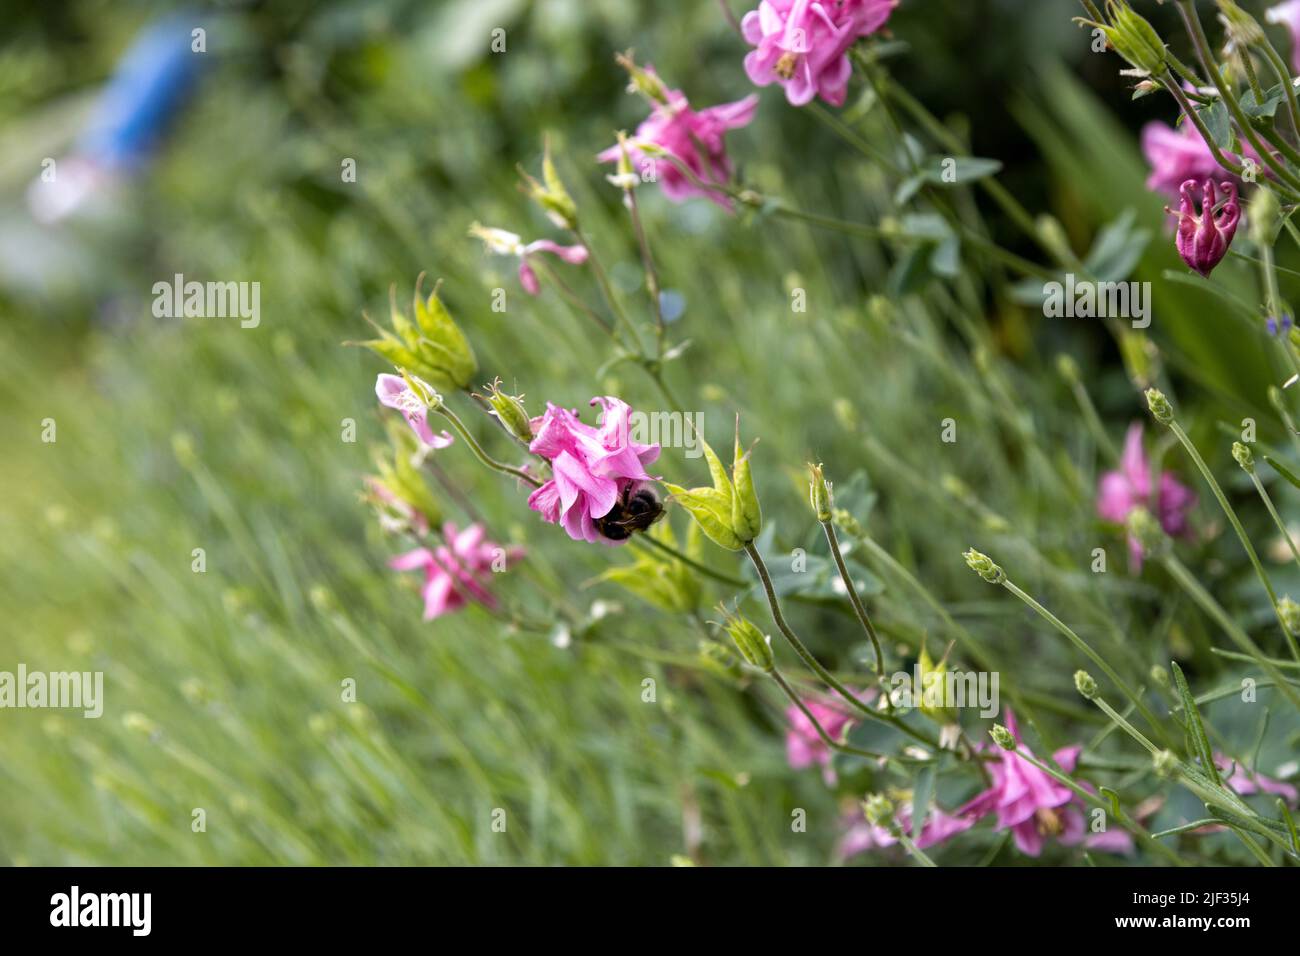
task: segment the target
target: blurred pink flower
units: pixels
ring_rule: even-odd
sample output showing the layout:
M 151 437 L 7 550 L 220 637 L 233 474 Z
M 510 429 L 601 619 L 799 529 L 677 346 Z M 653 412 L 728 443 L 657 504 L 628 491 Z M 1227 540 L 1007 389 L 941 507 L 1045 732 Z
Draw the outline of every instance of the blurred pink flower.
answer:
M 424 620 L 430 620 L 458 609 L 472 600 L 494 609 L 498 603 L 484 585 L 484 575 L 492 572 L 493 561 L 500 556 L 509 561 L 521 557 L 524 550 L 517 548 L 505 549 L 486 539 L 483 527 L 476 523 L 459 532 L 453 523 L 446 523 L 442 529 L 445 543 L 433 549 L 421 547 L 393 558 L 388 566 L 397 571 L 424 570 L 425 582 L 421 589 L 424 601 Z
M 410 388 L 401 376 L 389 374 L 380 374 L 377 379 L 375 391 L 380 403 L 387 407 L 399 410 L 422 443 L 435 449 L 445 448 L 453 443 L 453 436 L 445 430 L 439 434 L 433 433 L 428 424 L 427 418 L 428 410 L 426 403 Z
M 689 170 L 695 178 L 706 184 L 726 184 L 731 178 L 732 166 L 725 150 L 724 137 L 728 130 L 743 127 L 751 123 L 759 98 L 752 94 L 738 101 L 694 111 L 682 91 L 665 89 L 666 102 L 654 102 L 651 115 L 639 125 L 634 136 L 626 142 L 629 156 L 638 166 L 651 161 L 665 194 L 670 200 L 678 202 L 694 196 L 703 196 L 730 210 L 731 201 L 719 191 L 701 188 L 692 183 L 673 162 L 654 156 L 639 144 L 652 145 L 668 153 Z M 598 154 L 599 162 L 617 162 L 622 154 L 618 144 Z M 652 77 L 656 76 L 652 67 L 646 66 L 645 73 Z
M 1300 72 L 1300 0 L 1287 0 L 1268 9 L 1265 13 L 1265 17 L 1268 22 L 1285 26 L 1291 34 L 1292 46 L 1292 67 L 1295 72 Z
M 1029 856 L 1039 856 L 1048 835 L 1067 846 L 1082 844 L 1091 849 L 1122 853 L 1131 852 L 1133 845 L 1131 836 L 1117 826 L 1100 833 L 1089 833 L 1084 814 L 1085 804 L 1076 794 L 1022 757 L 1033 754 L 1021 741 L 1013 713 L 1008 709 L 1005 713 L 1005 725 L 1019 744 L 1015 752 L 993 747 L 999 758 L 986 764 L 992 778 L 992 785 L 955 811 L 956 816 L 976 819 L 994 812 L 998 829 L 1011 829 L 1017 849 Z M 1058 750 L 1052 757 L 1065 773 L 1073 773 L 1081 747 L 1072 746 Z
M 820 737 L 812 721 L 792 703 L 785 712 L 789 724 L 786 735 L 786 753 L 789 766 L 793 769 L 803 769 L 816 765 L 823 767 L 823 776 L 828 785 L 835 782 L 836 777 L 831 767 L 832 750 Z M 858 721 L 849 705 L 842 701 L 831 698 L 810 698 L 804 698 L 804 705 L 832 740 L 840 740 L 843 733 Z M 854 694 L 866 704 L 873 700 L 878 694 L 873 687 Z
M 1168 211 L 1179 216 L 1175 240 L 1176 248 L 1186 264 L 1203 276 L 1208 276 L 1224 257 L 1233 239 L 1240 217 L 1236 185 L 1228 180 L 1219 184 L 1225 195 L 1220 203 L 1213 178 L 1200 181 L 1189 179 L 1180 186 L 1180 208 L 1176 213 L 1166 207 Z M 1194 192 L 1199 187 L 1201 191 L 1201 205 L 1198 213 Z
M 1260 792 L 1282 797 L 1293 806 L 1300 797 L 1300 793 L 1294 785 L 1272 778 L 1257 772 L 1249 773 L 1242 764 L 1234 761 L 1222 754 L 1215 754 L 1215 765 L 1225 773 L 1231 770 L 1231 774 L 1224 781 L 1231 789 L 1240 795 L 1247 796 Z
M 470 234 L 482 240 L 487 250 L 495 255 L 514 256 L 519 259 L 519 277 L 522 287 L 531 295 L 537 295 L 540 290 L 539 281 L 529 261 L 530 257 L 540 253 L 552 254 L 569 264 L 578 265 L 586 263 L 589 253 L 583 245 L 563 245 L 547 239 L 541 239 L 525 244 L 519 235 L 501 229 L 484 227 L 476 223 L 471 226 Z
M 835 847 L 835 853 L 838 859 L 843 860 L 870 849 L 891 846 L 899 841 L 886 827 L 870 824 L 860 812 L 855 814 Z M 924 850 L 970 828 L 978 821 L 973 817 L 962 817 L 949 814 L 937 806 L 933 806 L 928 814 L 920 835 L 914 842 L 918 849 Z M 899 804 L 894 820 L 910 837 L 912 830 L 912 813 L 910 801 Z
M 1235 178 L 1216 162 L 1207 144 L 1194 125 L 1183 121 L 1176 129 L 1161 121 L 1151 121 L 1144 126 L 1141 133 L 1141 149 L 1152 170 L 1145 184 L 1150 189 L 1175 197 L 1183 183 L 1189 179 L 1202 180 L 1212 177 L 1236 182 Z M 1247 144 L 1245 154 L 1258 164 L 1261 158 Z M 1223 155 L 1233 162 L 1241 162 L 1241 156 L 1225 151 Z
M 749 78 L 760 87 L 775 82 L 782 84 L 790 105 L 803 106 L 819 94 L 824 101 L 836 106 L 843 105 L 852 68 L 847 51 L 857 39 L 873 33 L 882 28 L 899 0 L 761 0 L 758 9 L 746 14 L 741 23 L 743 38 L 756 48 L 745 56 L 744 65 Z
M 532 420 L 533 439 L 529 450 L 551 462 L 553 477 L 533 492 L 528 499 L 529 507 L 551 523 L 560 523 L 573 540 L 614 542 L 600 534 L 595 520 L 608 514 L 632 483 L 652 480 L 644 468 L 658 458 L 661 446 L 640 444 L 630 440 L 629 406 L 617 398 L 607 396 L 592 398 L 591 404 L 603 407 L 599 428 L 582 423 L 575 412 L 548 403 L 546 413 Z
M 1153 503 L 1149 462 L 1143 448 L 1143 425 L 1134 422 L 1127 432 L 1119 469 L 1106 472 L 1100 477 L 1097 499 L 1098 514 L 1105 520 L 1123 524 L 1132 510 L 1139 506 L 1147 508 L 1159 521 L 1165 532 L 1173 536 L 1187 535 L 1189 529 L 1187 517 L 1196 500 L 1195 494 L 1166 470 L 1161 473 L 1158 493 Z M 1142 547 L 1130 534 L 1128 542 L 1132 566 L 1136 570 L 1142 566 Z

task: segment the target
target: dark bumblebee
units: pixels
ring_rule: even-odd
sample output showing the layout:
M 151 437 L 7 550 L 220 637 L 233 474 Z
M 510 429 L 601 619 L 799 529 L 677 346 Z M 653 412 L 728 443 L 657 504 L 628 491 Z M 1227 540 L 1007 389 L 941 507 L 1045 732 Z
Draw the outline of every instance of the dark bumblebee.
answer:
M 618 541 L 627 540 L 633 533 L 645 531 L 664 514 L 664 509 L 654 492 L 648 487 L 641 487 L 634 490 L 630 483 L 613 507 L 605 516 L 595 519 L 597 530 L 608 539 Z

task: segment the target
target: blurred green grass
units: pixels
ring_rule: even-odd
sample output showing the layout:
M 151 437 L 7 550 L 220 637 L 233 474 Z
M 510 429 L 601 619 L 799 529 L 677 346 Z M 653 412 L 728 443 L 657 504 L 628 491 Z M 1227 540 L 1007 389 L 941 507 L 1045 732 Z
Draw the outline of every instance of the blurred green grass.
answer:
M 379 362 L 340 343 L 366 334 L 359 312 L 383 317 L 391 284 L 402 302 L 425 269 L 474 343 L 484 373 L 541 402 L 579 406 L 605 392 L 653 409 L 656 393 L 626 365 L 594 380 L 608 346 L 553 296 L 524 297 L 508 261 L 488 259 L 465 234 L 471 220 L 543 236 L 550 228 L 516 189 L 515 163 L 536 170 L 544 133 L 624 296 L 642 309 L 639 266 L 616 196 L 591 158 L 641 115 L 611 57 L 631 44 L 702 106 L 748 94 L 739 45 L 712 4 L 680 4 L 669 19 L 625 2 L 587 4 L 328 5 L 241 19 L 226 55 L 119 219 L 68 230 L 78 255 L 39 289 L 13 278 L 0 291 L 0 498 L 0 667 L 105 670 L 105 717 L 9 710 L 0 739 L 0 860 L 8 863 L 663 864 L 682 854 L 710 864 L 814 864 L 828 861 L 843 807 L 816 775 L 785 768 L 778 699 L 700 666 L 699 633 L 604 584 L 574 591 L 575 603 L 603 602 L 605 615 L 568 647 L 509 632 L 477 609 L 425 625 L 412 587 L 384 566 L 396 545 L 379 534 L 357 497 L 371 451 L 385 436 L 371 390 Z M 1095 451 L 1049 361 L 1058 350 L 1084 355 L 1115 434 L 1141 410 L 1099 327 L 1047 327 L 1001 298 L 978 271 L 891 301 L 883 295 L 896 251 L 765 218 L 732 220 L 705 202 L 673 206 L 642 190 L 663 281 L 686 305 L 672 332 L 693 342 L 669 378 L 724 444 L 736 409 L 759 444 L 755 464 L 777 554 L 809 542 L 802 463 L 821 459 L 837 481 L 863 470 L 879 496 L 866 521 L 876 539 L 997 652 L 1043 719 L 1034 731 L 1061 741 L 1092 734 L 1097 718 L 1073 701 L 1073 660 L 1048 633 L 968 574 L 959 552 L 976 544 L 1100 644 L 1142 669 L 1203 645 L 1208 629 L 1150 582 L 1087 573 L 1090 548 L 1106 544 L 1117 570 L 1122 547 L 1092 517 Z M 1044 151 L 1007 158 L 1036 173 L 1070 230 L 1088 238 L 1117 211 L 1096 207 L 1073 145 L 1084 135 L 1111 162 L 1106 182 L 1158 229 L 1130 132 L 1103 122 L 1092 94 L 1057 74 L 1044 81 L 1002 80 L 1006 97 L 1030 89 L 1018 118 Z M 769 89 L 757 122 L 730 140 L 746 180 L 846 219 L 874 222 L 891 213 L 892 184 Z M 612 557 L 539 524 L 517 492 L 454 450 L 438 458 L 502 538 L 527 544 L 531 562 L 575 586 L 594 578 Z M 73 49 L 29 41 L 6 52 L 29 66 L 7 128 L 40 129 L 5 183 L 5 209 L 67 122 L 61 107 L 79 91 L 49 65 L 74 60 Z M 262 325 L 245 331 L 233 320 L 152 320 L 149 288 L 174 274 L 262 282 Z M 1156 331 L 1187 350 L 1223 398 L 1201 420 L 1263 408 L 1257 382 L 1195 319 L 1206 306 L 1185 290 Z M 896 579 L 879 569 L 878 616 L 902 658 L 945 626 Z M 798 621 L 821 653 L 850 670 L 867 658 L 839 613 L 801 606 Z M 102 74 L 131 31 L 97 19 L 102 3 L 70 5 L 94 55 L 80 82 Z M 478 56 L 468 38 L 496 22 L 509 25 L 509 53 Z M 982 829 L 951 851 L 951 862 L 976 862 L 998 842 Z M 700 464 L 668 453 L 660 466 L 669 480 L 700 479 Z M 1157 283 L 1172 253 L 1153 246 L 1141 269 Z M 904 7 L 895 29 L 922 31 L 930 15 Z M 1198 655 L 1192 672 L 1229 682 L 1220 664 Z M 875 142 L 892 149 L 879 116 L 862 120 Z M 958 419 L 957 444 L 939 443 L 940 420 Z M 338 181 L 343 156 L 357 159 L 358 183 Z M 1234 553 L 1220 583 L 1249 581 Z M 341 703 L 340 681 L 357 680 L 359 705 Z M 57 444 L 38 441 L 43 418 L 58 421 Z M 207 833 L 190 832 L 193 808 L 207 810 Z M 206 549 L 207 572 L 191 572 L 191 549 Z M 490 310 L 495 287 L 507 289 L 507 313 Z M 807 833 L 791 831 L 794 809 L 808 809 Z M 355 445 L 339 439 L 346 418 L 359 423 Z M 793 289 L 806 290 L 808 312 L 790 311 Z M 494 809 L 506 810 L 506 833 L 492 831 Z M 871 769 L 853 766 L 848 779 L 872 783 Z M 644 679 L 656 680 L 656 701 L 642 700 Z M 945 474 L 975 490 L 963 499 Z

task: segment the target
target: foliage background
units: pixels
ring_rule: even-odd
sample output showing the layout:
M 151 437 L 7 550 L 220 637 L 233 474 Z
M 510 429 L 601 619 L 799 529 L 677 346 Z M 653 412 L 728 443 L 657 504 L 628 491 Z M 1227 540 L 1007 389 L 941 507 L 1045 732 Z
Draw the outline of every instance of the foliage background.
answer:
M 867 770 L 845 766 L 841 793 L 785 766 L 778 700 L 700 665 L 701 632 L 593 579 L 613 557 L 539 525 L 516 491 L 458 454 L 439 459 L 503 537 L 526 543 L 538 567 L 558 570 L 582 609 L 602 600 L 606 615 L 567 647 L 502 628 L 477 611 L 422 624 L 416 594 L 383 566 L 391 551 L 357 497 L 383 429 L 371 392 L 378 362 L 340 342 L 364 335 L 360 312 L 383 316 L 391 284 L 403 299 L 420 270 L 443 278 L 445 299 L 474 342 L 483 370 L 541 402 L 581 405 L 598 392 L 655 407 L 648 381 L 622 366 L 595 380 L 608 348 L 550 295 L 527 300 L 506 261 L 487 259 L 465 231 L 474 219 L 537 236 L 550 229 L 517 191 L 515 165 L 536 169 L 544 132 L 625 296 L 642 308 L 635 248 L 594 154 L 643 115 L 612 55 L 631 46 L 700 107 L 748 94 L 740 44 L 713 3 L 603 0 L 219 4 L 194 16 L 209 29 L 209 71 L 149 170 L 122 194 L 113 215 L 44 230 L 27 219 L 22 196 L 45 156 L 61 156 L 118 56 L 163 3 L 8 4 L 0 66 L 0 630 L 0 669 L 104 669 L 107 713 L 98 722 L 49 711 L 5 711 L 0 739 L 0 861 L 11 863 L 503 863 L 663 864 L 680 854 L 708 864 L 815 864 L 830 861 L 847 795 L 873 783 Z M 1114 438 L 1144 411 L 1107 334 L 1089 320 L 1048 320 L 1006 295 L 1009 281 L 968 250 L 957 282 L 902 276 L 906 250 L 769 219 L 730 218 L 703 201 L 674 206 L 642 190 L 664 284 L 683 304 L 672 334 L 693 342 L 669 378 L 724 445 L 736 409 L 760 444 L 756 464 L 775 554 L 815 543 L 802 491 L 803 462 L 820 459 L 844 486 L 857 473 L 854 513 L 889 551 L 1008 663 L 1003 679 L 1034 699 L 1047 740 L 1088 740 L 1100 727 L 1071 691 L 1076 661 L 1052 635 L 966 571 L 959 552 L 974 543 L 1085 633 L 1140 670 L 1180 653 L 1202 691 L 1234 674 L 1204 649 L 1213 632 L 1158 576 L 1126 577 L 1119 537 L 1096 522 L 1090 496 L 1102 461 L 1052 363 L 1059 352 L 1075 355 Z M 1142 121 L 1174 115 L 1157 96 L 1129 104 L 1113 58 L 1090 55 L 1070 1 L 905 0 L 890 25 L 911 50 L 890 63 L 900 81 L 983 155 L 1004 161 L 1002 181 L 1032 209 L 1051 210 L 1081 251 L 1127 209 L 1150 235 L 1133 276 L 1156 283 L 1155 340 L 1196 406 L 1192 430 L 1230 464 L 1217 422 L 1257 416 L 1263 439 L 1284 442 L 1264 395 L 1278 378 L 1261 331 L 1223 314 L 1217 298 L 1164 277 L 1177 263 L 1135 142 Z M 729 139 L 743 178 L 804 207 L 870 223 L 892 215 L 893 182 L 770 87 L 754 124 Z M 150 316 L 151 285 L 173 275 L 262 282 L 262 326 Z M 1233 542 L 1219 546 L 1217 516 L 1201 505 L 1202 535 L 1186 556 L 1247 623 L 1265 623 L 1269 610 Z M 901 663 L 944 624 L 896 579 L 859 567 Z M 800 606 L 799 625 L 826 657 L 852 672 L 867 658 L 840 613 Z M 983 826 L 940 861 L 1025 863 Z M 898 149 L 878 111 L 851 99 L 848 114 L 881 149 Z M 1154 789 L 1114 740 L 1104 744 L 1135 801 Z M 1297 729 L 1276 718 L 1260 766 L 1294 753 Z M 1215 712 L 1237 747 L 1249 748 L 1259 716 Z M 992 234 L 1026 256 L 1035 250 L 989 209 Z M 1215 277 L 1252 297 L 1248 265 L 1232 262 Z M 668 479 L 700 478 L 698 463 L 665 455 Z M 1112 554 L 1105 581 L 1086 570 L 1091 548 Z M 338 702 L 343 677 L 357 678 L 361 705 Z M 486 36 L 505 26 L 509 52 L 489 55 Z M 939 420 L 957 418 L 959 442 L 939 443 Z M 339 183 L 342 156 L 358 160 L 358 183 Z M 356 445 L 339 441 L 341 419 L 360 423 Z M 506 315 L 488 308 L 496 286 L 511 295 Z M 45 417 L 58 420 L 57 444 L 38 440 Z M 808 312 L 791 314 L 791 289 L 807 290 Z M 193 807 L 207 809 L 207 833 L 190 832 Z M 1201 844 L 1231 860 L 1230 841 L 1214 836 Z M 190 572 L 194 547 L 207 549 L 207 573 Z M 808 810 L 808 833 L 791 832 L 793 809 Z M 496 807 L 508 811 L 507 833 L 490 832 Z M 1078 853 L 1052 849 L 1048 862 L 1081 863 Z M 657 703 L 641 701 L 645 678 L 658 681 Z

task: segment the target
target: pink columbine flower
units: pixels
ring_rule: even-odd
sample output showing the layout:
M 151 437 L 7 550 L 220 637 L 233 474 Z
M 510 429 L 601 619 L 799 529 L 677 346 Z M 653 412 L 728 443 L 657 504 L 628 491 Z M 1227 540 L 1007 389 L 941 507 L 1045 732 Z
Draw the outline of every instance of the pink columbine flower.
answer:
M 706 184 L 725 184 L 731 179 L 732 167 L 725 149 L 724 136 L 728 130 L 744 127 L 751 122 L 759 99 L 753 94 L 737 101 L 694 111 L 682 91 L 663 89 L 664 102 L 655 102 L 650 116 L 639 125 L 634 136 L 626 144 L 629 156 L 638 166 L 649 161 L 655 162 L 656 176 L 668 198 L 676 203 L 694 196 L 704 196 L 730 211 L 732 202 L 719 191 L 700 188 L 693 184 L 671 160 L 660 161 L 653 156 L 654 150 L 662 150 L 686 167 L 696 179 Z M 621 155 L 621 147 L 617 144 L 597 155 L 600 162 L 617 162 Z M 651 66 L 643 68 L 648 77 L 658 80 Z
M 484 528 L 476 522 L 460 532 L 452 522 L 443 526 L 444 544 L 433 549 L 420 547 L 393 558 L 388 567 L 398 571 L 421 570 L 425 573 L 425 582 L 421 589 L 424 601 L 424 620 L 430 620 L 460 608 L 472 600 L 492 609 L 498 604 L 485 585 L 486 575 L 492 572 L 494 561 L 503 558 L 508 562 L 521 557 L 524 551 L 518 548 L 503 548 L 485 538 Z
M 1207 178 L 1200 182 L 1191 178 L 1180 186 L 1181 202 L 1177 213 L 1167 207 L 1167 211 L 1178 216 L 1178 222 L 1175 243 L 1179 253 L 1189 267 L 1204 276 L 1208 276 L 1226 254 L 1234 236 L 1240 217 L 1236 185 L 1226 180 L 1219 184 L 1225 195 L 1220 203 L 1213 179 Z M 1194 193 L 1198 186 L 1201 190 L 1201 206 L 1198 214 Z
M 552 254 L 568 264 L 581 265 L 588 260 L 588 249 L 581 245 L 562 245 L 551 240 L 541 239 L 525 244 L 519 235 L 500 229 L 484 227 L 476 223 L 471 226 L 470 234 L 483 241 L 488 251 L 496 255 L 513 256 L 519 259 L 519 277 L 522 287 L 531 295 L 539 295 L 540 283 L 529 261 L 530 257 L 540 253 Z
M 795 106 L 805 105 L 816 96 L 835 106 L 843 106 L 852 69 L 847 51 L 857 39 L 873 33 L 882 28 L 899 0 L 762 0 L 757 9 L 746 14 L 741 23 L 743 38 L 756 48 L 745 56 L 744 65 L 750 80 L 760 87 L 776 82 L 784 87 L 788 102 Z
M 1216 754 L 1214 759 L 1217 767 L 1224 773 L 1229 773 L 1224 782 L 1239 795 L 1248 796 L 1258 793 L 1263 793 L 1282 797 L 1290 804 L 1295 805 L 1300 797 L 1300 791 L 1293 785 L 1267 776 L 1259 772 L 1252 773 L 1247 771 L 1241 763 L 1234 761 L 1222 754 Z
M 821 738 L 811 720 L 796 706 L 792 704 L 786 710 L 788 725 L 786 736 L 786 752 L 788 765 L 795 770 L 816 766 L 823 767 L 823 777 L 828 785 L 835 783 L 836 777 L 831 767 L 832 751 Z M 833 699 L 806 698 L 803 703 L 832 740 L 840 740 L 843 733 L 858 721 L 847 703 Z M 865 703 L 871 702 L 878 695 L 874 687 L 854 694 Z
M 1198 181 L 1217 176 L 1224 177 L 1227 173 L 1216 161 L 1207 144 L 1193 123 L 1183 122 L 1176 129 L 1161 121 L 1151 121 L 1144 126 L 1141 133 L 1141 149 L 1152 170 L 1145 184 L 1150 189 L 1174 197 L 1183 183 L 1191 178 Z M 1237 163 L 1240 159 L 1235 154 L 1225 153 L 1226 157 Z
M 1140 505 L 1156 516 L 1165 532 L 1172 536 L 1184 536 L 1189 532 L 1188 515 L 1196 500 L 1194 492 L 1165 470 L 1161 472 L 1159 487 L 1154 500 L 1149 463 L 1143 448 L 1143 425 L 1134 422 L 1127 432 L 1119 469 L 1104 473 L 1099 480 L 1097 499 L 1098 515 L 1105 520 L 1123 524 L 1132 510 Z M 1131 534 L 1127 540 L 1133 569 L 1140 570 L 1143 556 L 1141 544 Z
M 958 817 L 978 818 L 994 812 L 998 829 L 1011 829 L 1017 849 L 1029 856 L 1039 857 L 1048 835 L 1067 846 L 1082 844 L 1091 849 L 1121 853 L 1132 852 L 1132 837 L 1117 826 L 1100 833 L 1090 833 L 1084 814 L 1085 804 L 1077 795 L 1022 757 L 1033 753 L 1022 743 L 1012 711 L 1005 711 L 1005 725 L 1017 742 L 1017 750 L 1009 751 L 997 746 L 998 759 L 986 764 L 993 781 L 992 786 L 955 811 Z M 1081 749 L 1078 745 L 1059 749 L 1052 757 L 1065 773 L 1073 773 Z
M 529 496 L 528 505 L 548 522 L 561 524 L 573 540 L 615 542 L 601 534 L 596 521 L 606 516 L 633 487 L 653 479 L 644 469 L 658 458 L 661 446 L 636 443 L 629 438 L 629 406 L 616 397 L 594 397 L 590 404 L 602 406 L 601 419 L 598 428 L 583 423 L 574 412 L 548 403 L 546 412 L 531 421 L 534 437 L 529 450 L 551 462 L 553 476 Z
M 407 383 L 400 375 L 380 374 L 377 378 L 375 392 L 381 404 L 400 411 L 423 444 L 434 449 L 446 448 L 453 443 L 453 437 L 447 430 L 435 435 L 427 423 L 428 405 Z M 431 393 L 433 389 L 423 382 L 416 381 Z
M 1287 0 L 1268 9 L 1265 13 L 1265 17 L 1268 22 L 1285 26 L 1291 34 L 1292 44 L 1292 65 L 1294 71 L 1300 72 L 1300 0 Z
M 897 839 L 888 828 L 870 823 L 858 811 L 835 846 L 835 855 L 841 861 L 871 849 L 891 846 L 897 843 Z M 936 805 L 931 808 L 923 825 L 920 836 L 914 842 L 918 849 L 924 850 L 971 828 L 978 821 L 973 817 L 962 817 L 947 813 Z M 912 813 L 910 801 L 900 803 L 895 814 L 895 821 L 904 832 L 910 836 L 912 831 Z

